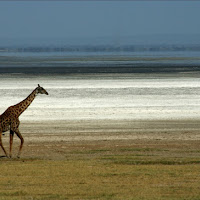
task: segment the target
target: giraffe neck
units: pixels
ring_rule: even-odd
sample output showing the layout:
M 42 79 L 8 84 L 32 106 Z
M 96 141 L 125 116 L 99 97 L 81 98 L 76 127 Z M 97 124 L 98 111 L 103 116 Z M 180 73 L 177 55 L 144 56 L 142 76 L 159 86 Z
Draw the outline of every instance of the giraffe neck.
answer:
M 36 88 L 28 97 L 19 103 L 13 106 L 15 109 L 16 113 L 18 116 L 22 114 L 29 106 L 33 101 L 35 99 L 36 95 Z

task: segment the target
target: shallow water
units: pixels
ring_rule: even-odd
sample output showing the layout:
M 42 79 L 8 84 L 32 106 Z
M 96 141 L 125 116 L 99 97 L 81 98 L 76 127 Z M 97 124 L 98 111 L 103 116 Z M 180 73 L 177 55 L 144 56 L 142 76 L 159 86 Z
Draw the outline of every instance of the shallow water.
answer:
M 41 76 L 15 75 L 0 75 L 0 112 L 2 113 L 8 107 L 21 101 L 29 95 L 38 83 L 42 86 L 49 92 L 49 96 L 43 95 L 38 95 L 28 109 L 19 118 L 23 120 L 71 120 L 75 119 L 79 120 L 90 119 L 122 119 L 133 120 L 176 119 L 200 119 L 200 78 L 196 77 L 164 77 L 156 76 L 154 77 L 125 74 L 121 75 L 79 75 Z

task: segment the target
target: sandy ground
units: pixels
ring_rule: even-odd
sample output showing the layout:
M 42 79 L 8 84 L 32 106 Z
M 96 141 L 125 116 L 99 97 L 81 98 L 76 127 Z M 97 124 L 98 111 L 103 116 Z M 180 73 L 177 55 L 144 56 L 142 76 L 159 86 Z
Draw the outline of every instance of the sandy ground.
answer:
M 180 152 L 180 154 L 191 152 L 193 152 L 192 156 L 198 157 L 200 154 L 199 148 L 200 144 L 200 121 L 191 120 L 167 121 L 145 121 L 117 120 L 73 120 L 69 121 L 64 121 L 36 122 L 32 123 L 28 121 L 21 122 L 20 129 L 25 141 L 21 158 L 31 158 L 57 160 L 61 160 L 66 159 L 70 152 L 75 151 L 80 151 L 96 149 L 100 150 L 120 148 L 152 148 L 161 149 L 162 151 L 174 149 L 180 149 L 185 150 Z M 15 136 L 14 140 L 13 157 L 16 157 L 20 140 Z M 7 132 L 3 138 L 4 145 L 7 150 L 9 149 L 9 133 Z M 1 149 L 0 155 L 4 155 Z M 191 156 L 189 153 L 187 156 Z

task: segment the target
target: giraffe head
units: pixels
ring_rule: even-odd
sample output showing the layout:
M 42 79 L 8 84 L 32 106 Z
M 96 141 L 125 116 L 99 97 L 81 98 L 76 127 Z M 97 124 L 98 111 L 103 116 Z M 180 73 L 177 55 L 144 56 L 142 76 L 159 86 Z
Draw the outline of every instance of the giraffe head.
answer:
M 36 89 L 36 93 L 39 94 L 44 94 L 48 95 L 48 92 L 42 87 L 38 84 L 38 87 Z

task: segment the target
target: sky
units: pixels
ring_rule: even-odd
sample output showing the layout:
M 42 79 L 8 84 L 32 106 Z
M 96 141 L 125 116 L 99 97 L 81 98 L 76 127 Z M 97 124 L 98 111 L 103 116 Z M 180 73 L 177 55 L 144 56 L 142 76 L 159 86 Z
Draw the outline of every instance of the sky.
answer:
M 200 1 L 127 1 L 45 1 L 0 1 L 0 40 L 7 38 L 77 38 L 112 37 L 116 39 L 121 37 L 147 35 L 180 34 L 188 35 L 189 34 L 193 34 L 200 35 Z

